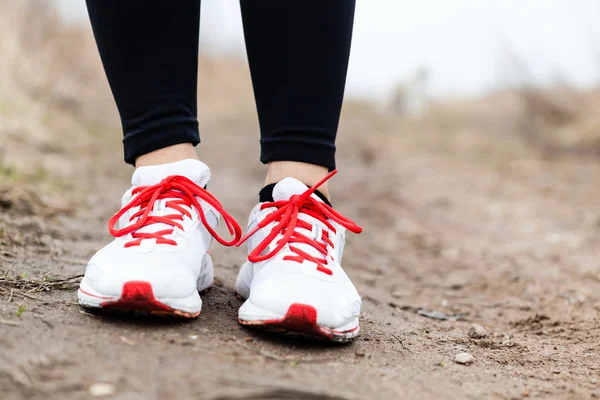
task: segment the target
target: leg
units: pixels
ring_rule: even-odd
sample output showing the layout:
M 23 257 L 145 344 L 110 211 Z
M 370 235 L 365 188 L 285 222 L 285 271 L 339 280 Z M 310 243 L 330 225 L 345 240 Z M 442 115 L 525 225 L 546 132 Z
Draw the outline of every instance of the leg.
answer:
M 310 335 L 337 341 L 349 341 L 356 337 L 359 331 L 360 297 L 340 265 L 345 231 L 360 232 L 361 228 L 332 208 L 328 200 L 327 181 L 332 175 L 327 172 L 335 168 L 335 140 L 343 97 L 349 55 L 355 0 L 241 0 L 245 36 L 261 129 L 262 161 L 269 164 L 266 186 L 260 193 L 260 202 L 251 213 L 248 233 L 241 241 L 248 239 L 248 258 L 237 275 L 236 290 L 246 300 L 239 310 L 238 319 L 241 324 Z
M 273 183 L 292 175 L 311 187 L 331 170 L 335 169 L 335 140 L 343 98 L 352 32 L 355 0 L 302 1 L 298 0 L 281 1 L 277 0 L 241 0 L 241 6 L 247 50 L 261 130 L 261 161 L 270 164 L 266 184 Z M 326 194 L 327 188 L 326 184 L 319 189 Z
M 202 302 L 198 292 L 207 288 L 213 283 L 213 266 L 208 250 L 213 237 L 226 246 L 236 244 L 241 235 L 241 229 L 232 217 L 224 211 L 217 199 L 205 189 L 211 176 L 208 167 L 197 159 L 193 146 L 199 142 L 196 95 L 199 21 L 199 0 L 172 1 L 114 0 L 87 0 L 88 8 L 103 63 L 121 116 L 124 134 L 125 160 L 137 166 L 131 181 L 133 186 L 122 198 L 123 207 L 109 220 L 109 230 L 115 239 L 95 254 L 88 264 L 78 292 L 78 301 L 83 307 L 135 310 L 156 314 L 195 317 L 200 313 Z M 228 243 L 215 232 L 220 213 L 234 238 Z
M 200 0 L 189 0 L 178 2 L 131 0 L 87 0 L 88 11 L 101 57 L 121 118 L 124 136 L 125 161 L 136 166 L 162 164 L 189 158 L 197 158 L 193 148 L 199 141 L 197 114 L 197 79 Z

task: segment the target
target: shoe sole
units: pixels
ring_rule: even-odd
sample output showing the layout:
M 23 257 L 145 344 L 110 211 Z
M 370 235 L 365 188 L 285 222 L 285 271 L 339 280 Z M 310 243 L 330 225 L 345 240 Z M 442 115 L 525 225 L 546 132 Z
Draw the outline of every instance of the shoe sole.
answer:
M 255 320 L 246 320 L 238 317 L 239 323 L 245 326 L 253 327 L 274 332 L 281 332 L 291 334 L 299 334 L 305 336 L 337 342 L 349 342 L 355 339 L 359 332 L 358 318 L 350 329 L 336 330 L 317 324 L 317 310 L 313 307 L 309 305 L 295 303 L 291 305 L 283 318 L 279 319 Z
M 131 311 L 140 312 L 146 314 L 162 316 L 174 316 L 188 318 L 195 318 L 200 315 L 200 310 L 196 312 L 190 312 L 177 309 L 170 306 L 156 299 L 151 284 L 143 281 L 130 281 L 123 285 L 121 296 L 119 298 L 115 298 L 93 294 L 80 288 L 78 291 L 78 299 L 80 305 L 87 308 L 104 309 L 111 309 L 123 311 Z

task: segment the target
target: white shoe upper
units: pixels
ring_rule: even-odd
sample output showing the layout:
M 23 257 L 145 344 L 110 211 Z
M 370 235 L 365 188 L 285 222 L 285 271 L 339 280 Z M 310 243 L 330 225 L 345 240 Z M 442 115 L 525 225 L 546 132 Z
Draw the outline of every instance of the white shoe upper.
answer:
M 358 319 L 361 309 L 360 296 L 341 266 L 346 229 L 359 233 L 362 229 L 326 204 L 314 193 L 318 185 L 310 189 L 295 178 L 285 178 L 273 188 L 273 202 L 258 204 L 251 212 L 247 236 L 240 241 L 241 229 L 232 217 L 225 212 L 216 198 L 204 189 L 210 178 L 210 169 L 198 160 L 186 160 L 164 165 L 138 168 L 132 178 L 132 187 L 123 196 L 121 209 L 109 222 L 109 228 L 115 239 L 95 254 L 88 263 L 78 294 L 80 305 L 102 308 L 105 302 L 118 301 L 128 283 L 145 283 L 157 301 L 173 309 L 197 315 L 202 307 L 198 291 L 210 286 L 213 279 L 213 269 L 208 250 L 214 236 L 221 244 L 230 245 L 248 240 L 248 260 L 241 269 L 236 282 L 236 291 L 246 299 L 238 315 L 241 321 L 258 322 L 284 318 L 293 305 L 316 311 L 316 323 L 342 338 L 353 338 L 358 332 Z M 228 243 L 214 232 L 221 214 L 234 238 Z
M 301 182 L 293 178 L 287 178 L 277 183 L 273 191 L 274 203 L 260 203 L 252 210 L 249 220 L 247 239 L 248 243 L 249 259 L 243 266 L 237 278 L 236 291 L 247 300 L 240 309 L 239 316 L 242 321 L 257 321 L 282 318 L 293 303 L 311 306 L 317 311 L 317 325 L 337 329 L 357 324 L 361 308 L 361 299 L 354 286 L 342 268 L 341 263 L 346 230 L 344 226 L 358 233 L 361 229 L 348 219 L 340 215 L 327 205 Z M 298 216 L 294 224 L 294 214 Z
M 132 188 L 125 193 L 122 200 L 122 208 L 109 223 L 109 228 L 116 239 L 95 254 L 89 262 L 81 286 L 84 292 L 103 297 L 119 297 L 125 283 L 133 281 L 149 282 L 156 298 L 168 305 L 178 299 L 189 298 L 192 303 L 187 305 L 199 309 L 201 304 L 197 291 L 209 287 L 213 278 L 212 264 L 207 253 L 221 213 L 234 232 L 237 225 L 229 215 L 225 213 L 216 199 L 204 189 L 210 178 L 210 170 L 204 163 L 192 159 L 157 166 L 139 167 L 132 176 Z M 233 244 L 240 236 L 237 232 Z

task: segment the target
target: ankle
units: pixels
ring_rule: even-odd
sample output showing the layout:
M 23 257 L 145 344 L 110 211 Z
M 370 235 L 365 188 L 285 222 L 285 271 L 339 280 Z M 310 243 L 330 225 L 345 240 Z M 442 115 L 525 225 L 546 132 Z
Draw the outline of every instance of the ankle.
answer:
M 276 183 L 287 177 L 293 177 L 308 186 L 313 186 L 319 182 L 324 177 L 329 173 L 328 169 L 322 166 L 300 162 L 290 161 L 277 161 L 269 163 L 265 181 L 265 185 Z M 323 195 L 330 199 L 328 187 L 328 182 L 324 182 L 318 189 Z
M 193 159 L 198 160 L 198 157 L 194 149 L 194 146 L 190 143 L 183 143 L 166 147 L 143 155 L 136 158 L 135 165 L 136 168 L 146 166 L 159 165 L 181 161 L 187 159 Z

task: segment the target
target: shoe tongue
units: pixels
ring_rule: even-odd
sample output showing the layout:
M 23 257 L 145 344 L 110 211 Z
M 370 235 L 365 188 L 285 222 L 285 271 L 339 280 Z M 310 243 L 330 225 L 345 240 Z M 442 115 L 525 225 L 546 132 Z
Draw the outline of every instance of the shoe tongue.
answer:
M 173 175 L 186 177 L 201 187 L 205 187 L 210 179 L 210 170 L 207 165 L 197 160 L 189 159 L 161 165 L 140 167 L 136 169 L 132 177 L 132 186 L 151 186 L 159 183 L 165 178 Z M 170 215 L 180 212 L 164 206 L 169 199 L 164 199 L 154 203 L 154 209 L 150 212 L 149 216 L 163 216 Z M 137 230 L 138 233 L 151 233 L 167 229 L 172 229 L 172 226 L 164 223 L 157 222 L 142 227 Z
M 273 189 L 273 198 L 275 201 L 288 200 L 294 195 L 300 195 L 307 191 L 308 187 L 303 183 L 295 178 L 287 177 L 277 183 Z M 323 201 L 313 193 L 311 197 L 319 201 Z
M 210 168 L 199 160 L 187 159 L 181 161 L 165 164 L 153 166 L 144 166 L 136 169 L 132 177 L 132 186 L 148 186 L 160 183 L 163 179 L 169 176 L 176 175 L 183 176 L 189 179 L 201 187 L 205 187 L 210 179 Z
M 294 178 L 289 177 L 282 180 L 276 184 L 273 190 L 273 198 L 275 201 L 288 200 L 294 195 L 300 195 L 307 191 L 308 187 L 300 181 Z M 317 258 L 322 258 L 323 256 L 316 248 L 309 244 L 305 243 L 294 243 L 295 247 Z M 323 228 L 325 227 L 314 218 L 304 213 L 300 212 L 298 218 L 307 222 L 312 225 L 316 224 Z M 312 230 L 296 227 L 295 231 L 316 240 L 322 242 L 321 237 L 314 237 Z M 322 201 L 318 196 L 313 193 L 311 197 L 316 200 L 322 202 Z

